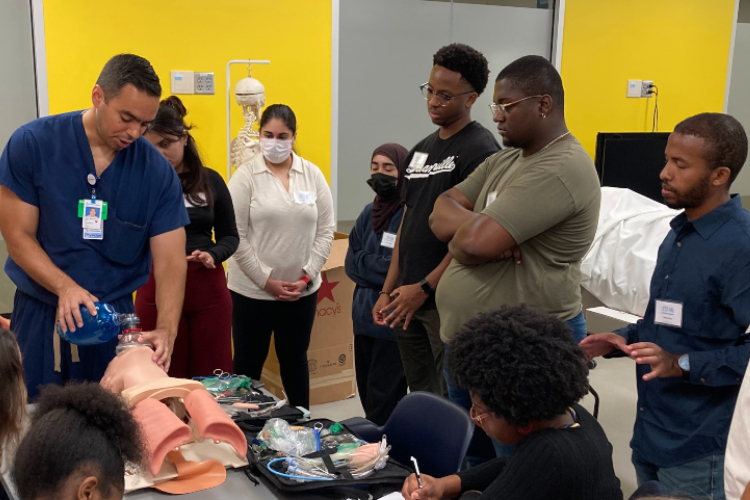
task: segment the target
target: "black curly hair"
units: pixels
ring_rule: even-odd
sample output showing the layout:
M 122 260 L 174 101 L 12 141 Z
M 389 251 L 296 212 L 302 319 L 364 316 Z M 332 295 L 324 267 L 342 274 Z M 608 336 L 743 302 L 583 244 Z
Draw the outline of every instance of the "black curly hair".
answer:
M 120 492 L 124 490 L 125 461 L 141 466 L 145 454 L 140 428 L 122 399 L 94 383 L 69 384 L 65 387 L 49 386 L 43 388 L 37 402 L 30 429 L 18 448 L 12 472 L 12 477 L 21 500 L 34 500 L 47 497 L 51 498 L 63 488 L 70 477 L 81 471 L 97 477 L 99 489 L 103 498 L 109 498 L 113 488 Z
M 693 136 L 704 139 L 707 147 L 704 156 L 707 165 L 711 170 L 724 166 L 730 169 L 730 176 L 727 188 L 734 182 L 742 168 L 748 156 L 748 139 L 745 131 L 741 123 L 731 115 L 720 113 L 702 113 L 683 120 L 674 128 L 674 133 Z
M 454 43 L 443 47 L 436 52 L 433 57 L 433 65 L 438 65 L 460 74 L 465 81 L 467 81 L 476 92 L 481 95 L 487 86 L 489 74 L 488 62 L 482 53 L 467 45 L 458 43 Z
M 562 321 L 552 316 L 540 313 L 523 305 L 519 306 L 504 306 L 495 311 L 478 315 L 465 324 L 450 344 L 446 362 L 455 384 L 475 394 L 491 412 L 517 427 L 524 427 L 531 422 L 549 420 L 565 412 L 567 408 L 581 399 L 588 391 L 588 372 L 582 351 L 574 341 L 569 327 Z

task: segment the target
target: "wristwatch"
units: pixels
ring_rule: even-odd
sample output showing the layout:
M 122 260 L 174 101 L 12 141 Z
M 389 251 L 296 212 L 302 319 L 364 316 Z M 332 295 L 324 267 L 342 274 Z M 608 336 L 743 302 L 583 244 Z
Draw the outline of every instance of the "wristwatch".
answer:
M 305 276 L 303 276 L 300 280 L 306 283 L 306 290 L 310 290 L 310 289 L 312 286 L 312 282 L 309 277 Z
M 683 381 L 690 382 L 690 371 L 689 354 L 682 354 L 678 359 L 678 364 L 682 371 L 682 375 Z
M 433 293 L 435 291 L 430 284 L 425 278 L 418 283 L 423 291 L 429 295 Z

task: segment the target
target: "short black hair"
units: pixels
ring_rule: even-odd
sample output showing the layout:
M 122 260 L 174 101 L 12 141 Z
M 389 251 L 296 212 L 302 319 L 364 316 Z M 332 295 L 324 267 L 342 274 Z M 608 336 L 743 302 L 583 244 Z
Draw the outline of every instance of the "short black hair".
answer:
M 475 394 L 486 405 L 488 410 L 506 420 L 511 426 L 524 427 L 531 422 L 551 419 L 565 412 L 567 408 L 581 399 L 588 391 L 588 369 L 585 364 L 583 353 L 573 339 L 571 329 L 560 319 L 523 306 L 504 306 L 495 311 L 480 314 L 466 323 L 450 344 L 447 360 L 449 372 L 457 385 Z
M 18 447 L 12 472 L 13 481 L 22 500 L 34 500 L 46 497 L 52 498 L 65 484 L 68 479 L 78 471 L 97 476 L 99 487 L 104 498 L 109 497 L 113 488 L 124 491 L 125 460 L 141 466 L 145 454 L 140 428 L 122 399 L 93 382 L 63 386 L 48 386 L 43 388 L 37 402 L 30 429 Z
M 296 134 L 297 126 L 296 116 L 291 108 L 284 104 L 274 104 L 267 107 L 262 114 L 259 124 L 259 128 L 263 128 L 270 120 L 275 118 L 279 119 L 291 130 L 293 134 Z
M 436 52 L 433 57 L 433 65 L 438 65 L 455 72 L 461 74 L 462 78 L 470 84 L 474 91 L 481 95 L 485 89 L 488 81 L 489 73 L 488 62 L 482 53 L 467 45 L 458 43 L 454 43 L 443 47 Z
M 153 97 L 160 97 L 162 91 L 159 79 L 149 61 L 142 57 L 132 54 L 120 54 L 113 57 L 106 63 L 99 76 L 96 83 L 104 90 L 105 100 L 116 97 L 124 86 L 131 84 L 137 89 Z
M 674 128 L 674 133 L 702 138 L 708 146 L 704 158 L 707 164 L 712 170 L 722 166 L 728 167 L 731 172 L 728 187 L 732 184 L 741 170 L 747 158 L 748 152 L 748 140 L 745 130 L 739 121 L 730 115 L 721 113 L 702 113 L 683 120 Z
M 506 80 L 511 87 L 523 93 L 525 97 L 536 95 L 550 95 L 554 103 L 559 106 L 560 111 L 564 111 L 564 90 L 561 76 L 555 67 L 544 57 L 535 55 L 529 55 L 519 58 L 508 65 L 497 75 L 496 82 Z

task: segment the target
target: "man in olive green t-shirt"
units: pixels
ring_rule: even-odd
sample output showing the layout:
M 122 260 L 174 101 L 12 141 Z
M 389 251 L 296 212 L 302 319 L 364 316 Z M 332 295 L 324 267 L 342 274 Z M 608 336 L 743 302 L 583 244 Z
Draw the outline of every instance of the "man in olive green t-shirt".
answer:
M 511 63 L 497 77 L 491 109 L 506 149 L 491 156 L 465 180 L 439 197 L 430 218 L 430 227 L 439 239 L 448 242 L 453 259 L 442 277 L 436 292 L 436 300 L 441 322 L 441 339 L 448 343 L 467 321 L 481 312 L 490 311 L 505 305 L 525 304 L 541 312 L 551 314 L 569 323 L 578 342 L 587 334 L 582 314 L 580 288 L 580 264 L 594 239 L 600 206 L 600 187 L 593 163 L 579 142 L 567 130 L 564 115 L 564 93 L 559 72 L 545 59 L 538 56 L 526 56 Z M 468 395 L 453 385 L 447 373 L 450 399 L 465 406 Z

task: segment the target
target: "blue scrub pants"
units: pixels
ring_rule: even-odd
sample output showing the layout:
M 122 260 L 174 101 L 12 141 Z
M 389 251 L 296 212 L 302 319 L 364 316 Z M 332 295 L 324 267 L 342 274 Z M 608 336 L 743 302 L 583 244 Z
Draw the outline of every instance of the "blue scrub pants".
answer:
M 55 371 L 55 358 L 53 337 L 56 320 L 56 306 L 45 303 L 17 289 L 14 300 L 14 307 L 11 319 L 11 328 L 15 333 L 22 353 L 25 381 L 30 403 L 35 400 L 39 392 L 39 386 L 49 384 L 61 385 L 71 380 L 99 382 L 109 363 L 115 356 L 115 349 L 118 342 L 116 338 L 107 343 L 93 346 L 78 346 L 79 361 L 73 362 L 70 343 L 60 338 L 61 371 Z M 134 313 L 132 295 L 130 294 L 110 302 L 118 313 Z

